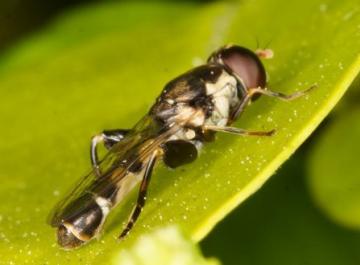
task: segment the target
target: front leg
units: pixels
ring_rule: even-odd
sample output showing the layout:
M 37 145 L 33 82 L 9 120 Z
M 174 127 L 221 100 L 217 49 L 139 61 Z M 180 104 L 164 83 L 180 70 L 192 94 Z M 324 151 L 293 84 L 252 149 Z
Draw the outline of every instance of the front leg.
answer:
M 100 134 L 96 135 L 91 139 L 90 152 L 90 156 L 91 162 L 97 176 L 101 176 L 101 173 L 99 167 L 99 161 L 98 156 L 97 147 L 100 142 L 103 142 L 105 148 L 109 150 L 113 145 L 121 141 L 126 135 L 130 130 L 122 129 L 118 129 L 114 130 L 105 130 Z
M 291 101 L 301 97 L 307 94 L 311 91 L 317 87 L 317 85 L 313 85 L 308 88 L 304 90 L 295 92 L 291 94 L 285 94 L 278 92 L 272 91 L 266 88 L 262 88 L 258 87 L 259 88 L 253 88 L 249 89 L 249 92 L 250 96 L 256 95 L 258 94 L 280 99 L 280 100 L 287 101 Z
M 263 95 L 279 99 L 283 101 L 291 101 L 301 97 L 307 94 L 317 87 L 317 85 L 313 85 L 308 88 L 304 90 L 295 92 L 291 94 L 285 94 L 278 92 L 272 91 L 266 88 L 259 87 L 255 88 L 251 88 L 247 89 L 247 93 L 239 105 L 233 113 L 231 113 L 230 117 L 230 121 L 233 121 L 237 119 L 252 100 L 256 99 L 258 96 Z

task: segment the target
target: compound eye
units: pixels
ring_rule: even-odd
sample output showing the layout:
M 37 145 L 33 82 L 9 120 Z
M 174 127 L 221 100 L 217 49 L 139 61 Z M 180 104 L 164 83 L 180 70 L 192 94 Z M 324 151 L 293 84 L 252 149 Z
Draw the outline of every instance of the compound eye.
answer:
M 256 54 L 250 50 L 239 46 L 231 46 L 231 47 L 220 50 L 218 54 L 218 59 L 221 59 L 224 65 L 230 70 L 242 79 L 246 88 L 251 88 L 260 87 L 264 88 L 266 85 L 266 75 L 265 68 Z

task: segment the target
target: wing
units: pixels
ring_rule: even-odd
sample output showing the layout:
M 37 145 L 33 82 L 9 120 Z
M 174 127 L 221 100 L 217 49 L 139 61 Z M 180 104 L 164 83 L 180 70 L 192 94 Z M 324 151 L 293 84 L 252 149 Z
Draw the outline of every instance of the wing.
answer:
M 142 119 L 135 126 L 126 136 L 123 140 L 113 146 L 100 162 L 99 166 L 102 173 L 100 177 L 93 170 L 80 180 L 72 191 L 62 200 L 55 206 L 48 219 L 49 224 L 53 226 L 57 226 L 65 219 L 69 217 L 69 215 L 73 214 L 75 209 L 72 209 L 73 202 L 81 198 L 86 198 L 91 194 L 96 194 L 107 198 L 117 190 L 118 183 L 127 176 L 130 168 L 136 163 L 144 161 L 170 136 L 179 129 L 174 126 L 169 128 L 165 128 L 157 123 L 151 116 L 147 115 Z

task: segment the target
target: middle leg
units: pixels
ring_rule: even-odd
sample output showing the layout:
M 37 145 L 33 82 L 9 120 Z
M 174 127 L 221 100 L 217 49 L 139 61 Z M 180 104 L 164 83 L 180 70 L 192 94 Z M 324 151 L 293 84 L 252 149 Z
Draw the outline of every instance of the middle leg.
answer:
M 205 125 L 203 129 L 206 131 L 207 130 L 219 132 L 225 132 L 234 134 L 238 135 L 247 136 L 272 136 L 275 132 L 275 130 L 274 129 L 269 131 L 250 131 L 243 129 L 234 127 L 222 126 Z

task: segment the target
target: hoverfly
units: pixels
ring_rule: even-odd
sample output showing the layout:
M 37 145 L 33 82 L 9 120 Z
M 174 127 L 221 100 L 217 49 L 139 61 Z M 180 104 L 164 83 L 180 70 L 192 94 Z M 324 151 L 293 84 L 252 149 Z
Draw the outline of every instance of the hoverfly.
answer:
M 123 238 L 129 233 L 140 214 L 145 203 L 147 191 L 154 165 L 160 158 L 169 168 L 175 168 L 195 160 L 203 144 L 213 140 L 215 132 L 226 132 L 239 135 L 270 136 L 275 131 L 250 131 L 230 126 L 239 116 L 250 102 L 260 95 L 264 95 L 290 101 L 303 95 L 313 88 L 287 95 L 266 89 L 266 74 L 265 69 L 259 57 L 263 57 L 264 52 L 255 52 L 239 46 L 225 46 L 211 54 L 206 64 L 194 68 L 169 82 L 147 114 L 132 129 L 107 130 L 92 138 L 91 145 L 91 160 L 93 167 L 90 173 L 82 179 L 67 197 L 58 203 L 50 217 L 50 224 L 57 229 L 57 237 L 59 245 L 68 249 L 77 247 L 98 236 L 106 218 L 109 212 L 140 182 L 137 201 L 129 220 L 119 237 Z M 109 151 L 100 161 L 97 154 L 97 145 L 102 142 Z

